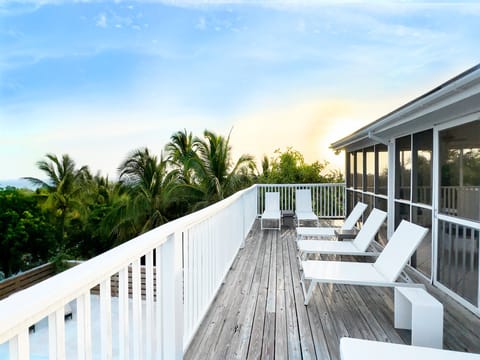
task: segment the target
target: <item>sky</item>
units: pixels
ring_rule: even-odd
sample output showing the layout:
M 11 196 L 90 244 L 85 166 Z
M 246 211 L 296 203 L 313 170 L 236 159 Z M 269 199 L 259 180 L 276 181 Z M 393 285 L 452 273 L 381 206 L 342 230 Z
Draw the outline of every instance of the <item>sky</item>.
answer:
M 248 152 L 259 159 L 264 155 L 271 157 L 276 149 L 291 147 L 303 153 L 307 162 L 328 160 L 332 169 L 343 169 L 343 157 L 329 149 L 330 144 L 480 62 L 480 2 L 414 1 L 381 2 L 337 1 L 195 1 L 191 0 L 133 1 L 0 0 L 0 179 L 14 179 L 25 176 L 43 177 L 35 164 L 48 153 L 69 154 L 79 166 L 88 165 L 92 171 L 116 178 L 118 165 L 135 149 L 146 147 L 159 155 L 173 133 L 184 128 L 200 136 L 205 128 L 226 136 L 230 133 L 234 157 Z

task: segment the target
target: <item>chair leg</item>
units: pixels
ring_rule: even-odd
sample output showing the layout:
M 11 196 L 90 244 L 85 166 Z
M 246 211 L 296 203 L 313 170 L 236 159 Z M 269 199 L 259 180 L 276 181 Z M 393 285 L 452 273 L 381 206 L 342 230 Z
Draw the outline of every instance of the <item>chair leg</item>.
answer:
M 297 259 L 299 266 L 299 270 L 302 271 L 303 271 L 302 262 L 300 252 L 298 252 L 297 255 Z M 302 280 L 301 281 L 302 283 Z
M 415 282 L 407 275 L 409 274 L 406 274 L 405 270 L 403 270 L 400 275 L 400 278 L 404 280 L 405 282 L 410 283 Z
M 297 253 L 297 256 L 299 263 L 301 269 L 301 262 L 307 260 L 307 255 L 309 255 L 305 252 L 299 250 Z
M 311 280 L 307 291 L 306 292 L 305 285 L 305 280 L 304 275 L 303 273 L 300 281 L 302 286 L 302 292 L 303 290 L 305 300 L 304 301 L 304 305 L 307 306 L 312 295 L 313 289 L 317 282 L 315 280 Z

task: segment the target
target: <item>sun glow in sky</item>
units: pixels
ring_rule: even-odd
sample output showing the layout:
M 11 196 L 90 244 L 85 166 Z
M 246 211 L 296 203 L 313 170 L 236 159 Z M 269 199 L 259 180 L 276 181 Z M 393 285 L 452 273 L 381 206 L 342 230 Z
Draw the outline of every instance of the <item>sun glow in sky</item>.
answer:
M 479 62 L 480 5 L 475 2 L 421 2 L 247 1 L 134 1 L 0 0 L 0 179 L 13 179 L 24 176 L 42 176 L 34 164 L 47 153 L 68 154 L 78 162 L 115 179 L 117 166 L 131 150 L 146 146 L 159 154 L 173 132 L 185 128 L 200 136 L 205 128 L 227 135 L 231 129 L 234 154 L 251 153 L 259 159 L 265 154 L 271 156 L 275 149 L 291 146 L 304 154 L 307 161 L 326 160 L 343 171 L 343 158 L 327 148 L 330 144 Z

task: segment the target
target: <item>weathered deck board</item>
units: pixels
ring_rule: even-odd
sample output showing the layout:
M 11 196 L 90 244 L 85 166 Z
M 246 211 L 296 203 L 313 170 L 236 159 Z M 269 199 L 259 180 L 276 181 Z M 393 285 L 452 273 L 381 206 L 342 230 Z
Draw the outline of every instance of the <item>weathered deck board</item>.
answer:
M 285 239 L 280 239 L 277 245 L 276 258 L 276 290 L 277 292 L 275 302 L 276 300 L 275 309 L 275 359 L 288 359 L 287 330 L 287 324 L 285 304 L 285 286 L 284 265 L 283 256 Z
M 186 359 L 339 359 L 339 340 L 343 335 L 396 343 L 409 342 L 410 331 L 394 329 L 393 324 L 393 289 L 325 284 L 316 287 L 309 305 L 304 307 L 294 240 L 296 235 L 293 229 L 283 229 L 279 232 L 273 230 L 263 231 L 256 225 L 246 243 L 245 248 L 240 251 L 216 298 L 185 355 Z M 480 319 L 458 304 L 452 299 L 437 289 L 429 286 L 429 291 L 444 304 L 445 312 L 444 348 L 462 351 L 480 352 Z
M 288 359 L 301 359 L 301 351 L 296 310 L 295 309 L 295 298 L 293 288 L 291 285 L 293 281 L 292 277 L 291 266 L 288 247 L 288 239 L 284 237 L 282 244 L 284 250 L 283 254 L 285 283 L 285 302 L 286 310 L 287 332 Z
M 263 332 L 265 321 L 267 289 L 268 287 L 268 279 L 270 263 L 272 235 L 268 234 L 271 236 L 267 236 L 262 240 L 266 242 L 266 249 L 264 255 L 262 274 L 260 282 L 260 286 L 257 297 L 253 326 L 250 339 L 250 342 L 247 359 L 256 359 L 261 358 L 263 339 Z
M 297 258 L 297 253 L 294 242 L 293 236 L 287 239 L 288 251 L 290 259 L 292 278 L 292 285 L 294 290 L 295 302 L 295 306 L 297 314 L 297 321 L 299 332 L 301 351 L 303 359 L 315 359 L 316 357 L 313 340 L 311 327 L 310 326 L 307 312 L 307 308 L 303 305 L 304 299 L 302 289 L 300 282 L 300 276 Z

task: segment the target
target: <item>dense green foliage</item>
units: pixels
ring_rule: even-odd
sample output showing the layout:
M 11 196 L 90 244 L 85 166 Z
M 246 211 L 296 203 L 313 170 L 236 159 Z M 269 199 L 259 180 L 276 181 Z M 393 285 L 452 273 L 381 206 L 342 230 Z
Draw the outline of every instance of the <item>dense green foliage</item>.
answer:
M 278 149 L 274 152 L 274 156 L 271 160 L 265 156 L 262 160 L 262 173 L 259 177 L 258 181 L 262 183 L 272 183 L 276 184 L 293 183 L 332 183 L 344 181 L 343 175 L 338 171 L 327 170 L 328 162 L 321 163 L 317 161 L 311 164 L 305 163 L 302 153 L 288 147 L 286 151 L 282 152 Z
M 26 269 L 43 263 L 48 259 L 51 254 L 49 252 L 53 247 L 55 243 L 54 232 L 54 227 L 49 220 L 47 214 L 42 211 L 37 205 L 37 201 L 34 193 L 30 191 L 14 189 L 9 187 L 0 191 L 0 270 L 7 276 L 17 272 L 22 269 Z
M 341 178 L 338 173 L 325 173 L 325 163 L 306 164 L 301 154 L 291 149 L 283 153 L 277 150 L 272 161 L 264 160 L 262 174 L 258 174 L 253 157 L 248 154 L 233 160 L 229 136 L 225 137 L 206 130 L 200 138 L 184 130 L 172 135 L 164 154 L 154 155 L 146 148 L 137 149 L 129 153 L 118 168 L 118 182 L 112 182 L 99 174 L 93 176 L 87 166 L 78 167 L 68 155 L 47 154 L 36 166 L 45 174 L 44 180 L 30 177 L 26 178 L 39 188 L 35 191 L 11 188 L 0 189 L 0 271 L 7 276 L 51 260 L 59 264 L 67 258 L 87 259 L 160 225 L 223 199 L 255 182 L 288 183 L 338 182 Z

